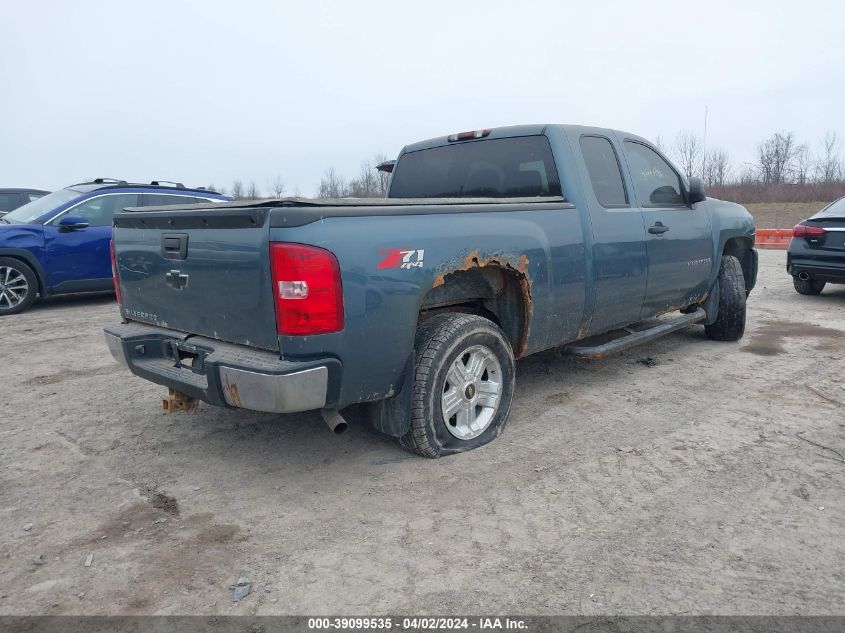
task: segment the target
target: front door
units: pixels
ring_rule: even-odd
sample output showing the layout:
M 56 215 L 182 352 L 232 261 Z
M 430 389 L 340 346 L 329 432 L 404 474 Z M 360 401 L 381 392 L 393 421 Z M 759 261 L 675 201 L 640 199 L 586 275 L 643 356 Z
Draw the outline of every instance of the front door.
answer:
M 70 208 L 44 226 L 44 233 L 47 258 L 48 285 L 53 293 L 76 292 L 90 290 L 107 290 L 112 287 L 112 278 L 109 248 L 112 231 L 112 218 L 114 213 L 124 208 L 138 205 L 138 194 L 121 193 L 117 194 L 104 194 L 87 199 Z M 87 220 L 89 227 L 67 231 L 61 228 L 58 223 L 65 216 L 79 216 Z
M 648 277 L 642 317 L 646 318 L 679 309 L 700 300 L 707 291 L 712 267 L 712 232 L 706 200 L 691 207 L 687 205 L 681 178 L 668 162 L 649 146 L 638 141 L 626 140 L 624 144 L 627 160 L 643 217 L 646 233 L 646 247 L 648 259 Z

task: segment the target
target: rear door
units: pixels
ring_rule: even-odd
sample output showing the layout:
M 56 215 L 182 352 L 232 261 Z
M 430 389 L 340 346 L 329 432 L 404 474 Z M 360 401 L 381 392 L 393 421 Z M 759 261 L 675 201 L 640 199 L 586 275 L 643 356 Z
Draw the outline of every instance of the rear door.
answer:
M 136 211 L 115 216 L 115 246 L 125 316 L 130 319 L 229 342 L 278 351 L 278 344 L 269 260 L 269 232 L 266 209 L 235 208 L 193 209 L 189 206 L 166 211 Z
M 587 334 L 597 334 L 639 320 L 645 295 L 647 278 L 647 258 L 645 233 L 641 211 L 630 196 L 623 179 L 617 150 L 609 138 L 601 135 L 581 135 L 579 142 L 587 176 L 581 180 L 590 184 L 586 189 L 593 235 L 593 249 L 595 301 L 593 314 Z
M 648 278 L 642 318 L 646 318 L 682 307 L 694 302 L 706 293 L 712 264 L 712 243 L 710 217 L 705 202 L 697 203 L 691 209 L 686 203 L 681 177 L 668 162 L 652 148 L 638 140 L 625 139 L 624 146 L 628 165 L 646 230 L 646 247 L 648 258 Z
M 127 207 L 137 206 L 139 196 L 135 193 L 105 193 L 88 198 L 70 207 L 44 225 L 44 233 L 47 262 L 48 285 L 56 292 L 76 292 L 90 290 L 108 290 L 111 286 L 111 270 L 109 247 L 112 231 L 112 220 L 115 212 Z M 59 226 L 60 219 L 67 216 L 80 216 L 87 220 L 89 226 L 81 229 L 67 230 Z

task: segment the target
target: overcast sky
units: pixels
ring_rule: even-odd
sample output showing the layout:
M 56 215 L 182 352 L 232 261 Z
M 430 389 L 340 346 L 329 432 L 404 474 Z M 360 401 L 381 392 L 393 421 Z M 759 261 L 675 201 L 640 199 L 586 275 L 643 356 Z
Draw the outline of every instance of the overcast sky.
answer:
M 726 148 L 736 166 L 751 159 L 757 141 L 774 132 L 788 130 L 815 149 L 827 129 L 845 135 L 845 6 L 840 2 L 559 2 L 547 1 L 298 2 L 218 1 L 53 2 L 0 0 L 0 186 L 29 186 L 53 189 L 90 177 L 105 176 L 144 181 L 157 178 L 230 187 L 233 179 L 252 180 L 265 191 L 268 181 L 281 174 L 291 194 L 313 195 L 322 174 L 331 165 L 349 178 L 359 170 L 361 160 L 379 152 L 393 156 L 407 143 L 464 130 L 522 123 L 574 123 L 613 127 L 669 141 L 684 127 L 702 133 L 705 105 L 709 106 L 707 145 Z

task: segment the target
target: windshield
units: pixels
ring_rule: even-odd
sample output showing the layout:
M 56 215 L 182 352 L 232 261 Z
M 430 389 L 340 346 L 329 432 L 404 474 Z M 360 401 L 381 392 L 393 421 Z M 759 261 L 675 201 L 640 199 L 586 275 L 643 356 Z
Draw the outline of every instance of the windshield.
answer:
M 0 221 L 5 221 L 9 223 L 31 223 L 43 215 L 72 200 L 82 195 L 78 192 L 65 189 L 61 189 L 22 206 L 3 216 Z
M 548 140 L 545 136 L 531 136 L 468 142 L 415 151 L 401 155 L 394 171 L 389 193 L 389 198 L 468 197 L 512 197 L 561 196 L 561 188 Z

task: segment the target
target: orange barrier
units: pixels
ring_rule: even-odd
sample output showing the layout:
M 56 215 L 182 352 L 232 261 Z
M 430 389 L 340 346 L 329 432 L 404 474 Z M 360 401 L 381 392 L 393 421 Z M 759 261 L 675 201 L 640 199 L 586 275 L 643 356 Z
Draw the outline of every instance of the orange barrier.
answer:
M 757 229 L 756 232 L 755 246 L 758 248 L 771 249 L 787 249 L 792 236 L 792 229 Z

